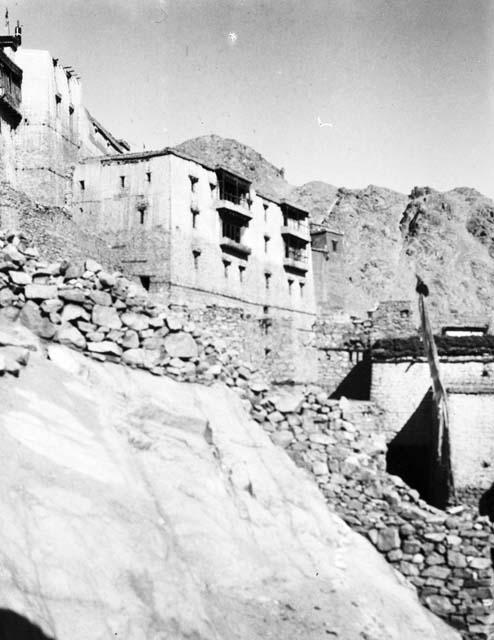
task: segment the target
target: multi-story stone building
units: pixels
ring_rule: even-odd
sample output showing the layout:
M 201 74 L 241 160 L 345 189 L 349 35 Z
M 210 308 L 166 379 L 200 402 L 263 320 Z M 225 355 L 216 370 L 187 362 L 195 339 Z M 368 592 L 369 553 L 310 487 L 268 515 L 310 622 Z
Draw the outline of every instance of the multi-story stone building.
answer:
M 0 72 L 3 92 L 0 96 L 0 137 L 2 168 L 0 176 L 36 200 L 46 204 L 70 207 L 75 221 L 97 232 L 107 241 L 109 254 L 145 287 L 178 304 L 212 304 L 242 308 L 258 316 L 281 316 L 295 319 L 297 326 L 309 326 L 316 313 L 308 220 L 308 212 L 296 204 L 256 190 L 249 180 L 227 166 L 213 166 L 171 149 L 130 154 L 128 145 L 108 132 L 83 106 L 80 76 L 71 68 L 63 65 L 47 51 L 23 49 L 18 36 L 0 38 Z M 2 211 L 2 220 L 14 220 L 14 213 Z
M 13 55 L 15 62 L 23 71 L 21 112 L 22 118 L 14 136 L 16 185 L 22 186 L 23 191 L 42 202 L 62 206 L 70 202 L 72 190 L 72 177 L 75 165 L 84 157 L 109 153 L 118 153 L 128 150 L 128 144 L 116 139 L 92 117 L 83 105 L 80 76 L 71 68 L 64 66 L 47 51 L 25 49 L 21 47 Z
M 278 201 L 255 190 L 250 181 L 225 166 L 209 166 L 172 149 L 89 158 L 77 166 L 74 178 L 74 218 L 80 225 L 98 229 L 130 273 L 141 280 L 143 285 L 177 303 L 199 304 L 212 303 L 227 306 L 240 306 L 257 314 L 284 315 L 288 313 L 301 324 L 310 324 L 314 319 L 315 309 L 308 213 L 299 206 L 285 200 Z
M 72 177 L 75 166 L 81 159 L 90 156 L 129 151 L 127 143 L 112 136 L 83 106 L 80 76 L 71 68 L 63 65 L 47 51 L 26 49 L 22 47 L 21 28 L 18 23 L 14 35 L 0 36 L 0 179 L 6 180 L 40 202 L 62 206 L 70 203 L 72 188 Z

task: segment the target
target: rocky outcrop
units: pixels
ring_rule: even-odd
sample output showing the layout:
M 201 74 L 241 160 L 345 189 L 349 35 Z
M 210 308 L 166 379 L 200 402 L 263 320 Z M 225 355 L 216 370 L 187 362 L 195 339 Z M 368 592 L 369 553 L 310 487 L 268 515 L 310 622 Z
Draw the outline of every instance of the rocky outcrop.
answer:
M 0 380 L 0 503 L 3 523 L 0 532 L 2 607 L 13 616 L 25 616 L 52 639 L 88 640 L 114 637 L 141 640 L 156 638 L 215 640 L 282 638 L 310 640 L 333 637 L 345 640 L 454 640 L 459 636 L 420 607 L 415 595 L 361 536 L 352 532 L 327 506 L 312 481 L 250 420 L 237 397 L 223 386 L 186 385 L 116 364 L 91 360 L 64 346 L 50 343 L 37 349 L 20 378 L 5 377 Z

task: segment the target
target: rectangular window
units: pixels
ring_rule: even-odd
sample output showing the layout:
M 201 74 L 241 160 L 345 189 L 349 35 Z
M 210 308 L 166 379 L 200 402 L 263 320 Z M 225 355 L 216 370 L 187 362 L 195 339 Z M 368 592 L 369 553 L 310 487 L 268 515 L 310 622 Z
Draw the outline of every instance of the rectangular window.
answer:
M 300 293 L 300 297 L 303 298 L 304 292 L 305 283 L 303 282 L 299 282 Z
M 197 189 L 198 179 L 196 176 L 189 175 L 190 185 L 192 194 L 193 193 L 197 193 Z
M 60 109 L 61 99 L 62 101 L 61 95 L 57 93 L 55 96 L 56 112 L 56 116 L 59 117 L 60 115 Z
M 245 266 L 241 265 L 240 264 L 238 268 L 239 270 L 239 280 L 241 284 L 244 280 L 244 276 Z
M 227 278 L 228 278 L 230 262 L 229 261 L 223 260 L 224 273 L 224 277 Z
M 268 290 L 269 290 L 270 286 L 271 273 L 266 273 L 264 274 L 265 280 L 265 289 Z
M 290 279 L 288 281 L 288 292 L 290 296 L 292 295 L 293 281 L 294 280 Z
M 74 117 L 73 119 L 74 113 L 74 107 L 71 105 L 69 105 L 69 126 L 72 131 L 73 127 L 73 123 Z
M 194 209 L 191 209 L 192 217 L 192 227 L 193 229 L 197 228 L 197 221 L 198 211 Z
M 285 258 L 299 262 L 306 262 L 307 258 L 306 252 L 305 248 L 295 246 L 285 243 Z
M 197 270 L 199 269 L 199 257 L 201 252 L 198 250 L 193 250 L 193 255 L 194 269 Z
M 222 223 L 222 231 L 223 237 L 232 240 L 237 243 L 241 243 L 242 236 L 242 232 L 243 228 L 241 224 L 232 218 L 230 217 L 224 217 Z
M 226 200 L 235 204 L 249 208 L 251 203 L 250 196 L 250 189 L 249 182 L 227 173 L 228 172 L 221 171 L 218 176 L 220 196 L 220 200 Z
M 80 190 L 83 191 L 85 190 L 85 182 L 84 180 L 80 180 L 79 182 Z
M 268 253 L 268 246 L 270 238 L 269 236 L 265 235 L 264 238 L 264 252 L 267 253 Z
M 151 177 L 152 175 L 150 171 L 146 172 L 146 179 L 148 183 L 151 183 Z
M 123 188 L 125 187 L 125 176 L 120 176 L 120 187 Z
M 338 250 L 338 241 L 334 240 L 332 240 L 332 248 L 333 252 L 337 252 Z
M 268 204 L 266 203 L 263 204 L 264 210 L 264 220 L 265 224 L 267 222 L 267 218 Z
M 140 218 L 140 224 L 143 225 L 144 225 L 145 219 L 145 214 L 146 210 L 147 209 L 143 208 L 139 210 Z

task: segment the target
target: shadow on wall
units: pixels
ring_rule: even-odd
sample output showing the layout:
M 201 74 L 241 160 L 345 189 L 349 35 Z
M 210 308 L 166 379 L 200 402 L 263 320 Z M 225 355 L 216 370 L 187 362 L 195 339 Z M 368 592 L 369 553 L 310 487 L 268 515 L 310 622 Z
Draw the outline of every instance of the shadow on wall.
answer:
M 389 444 L 386 456 L 386 469 L 388 473 L 401 477 L 407 485 L 419 492 L 421 498 L 433 506 L 440 508 L 446 508 L 449 497 L 448 470 L 440 466 L 437 461 L 436 451 L 438 434 L 437 415 L 431 389 L 429 389 L 420 404 L 405 425 Z
M 370 400 L 371 381 L 372 369 L 372 362 L 369 354 L 366 353 L 361 361 L 356 364 L 338 386 L 336 390 L 331 394 L 331 398 L 339 399 L 343 396 L 350 399 L 357 400 Z
M 37 626 L 31 622 L 25 617 L 9 609 L 0 609 L 0 640 L 56 640 L 53 638 L 45 635 L 43 631 Z

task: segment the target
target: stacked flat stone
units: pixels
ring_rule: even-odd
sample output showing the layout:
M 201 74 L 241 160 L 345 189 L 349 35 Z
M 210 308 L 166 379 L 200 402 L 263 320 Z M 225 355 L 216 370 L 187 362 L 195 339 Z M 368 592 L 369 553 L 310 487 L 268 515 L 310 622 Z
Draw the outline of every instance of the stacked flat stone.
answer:
M 324 391 L 310 388 L 291 392 L 288 397 L 269 391 L 259 392 L 252 406 L 252 416 L 269 432 L 273 442 L 284 447 L 297 464 L 307 469 L 313 476 L 333 509 L 356 531 L 366 536 L 394 567 L 416 587 L 420 598 L 427 607 L 463 632 L 464 639 L 473 640 L 489 639 L 494 631 L 492 610 L 494 598 L 492 564 L 490 551 L 494 543 L 494 530 L 487 518 L 479 516 L 476 510 L 466 505 L 453 507 L 445 511 L 435 509 L 420 499 L 418 492 L 411 489 L 400 478 L 385 473 L 386 444 L 379 426 L 379 413 L 371 403 L 353 403 L 345 399 L 339 400 L 331 399 Z
M 100 361 L 120 362 L 129 366 L 145 369 L 156 375 L 168 375 L 183 381 L 199 381 L 205 383 L 218 379 L 232 386 L 243 386 L 247 369 L 234 368 L 231 363 L 237 355 L 216 340 L 162 305 L 157 305 L 139 285 L 125 278 L 119 272 L 109 273 L 93 260 L 86 260 L 83 268 L 63 261 L 48 263 L 41 260 L 36 249 L 29 247 L 25 237 L 0 231 L 0 308 L 5 316 L 19 320 L 40 338 L 55 341 L 81 351 Z M 9 367 L 14 368 L 9 358 Z

